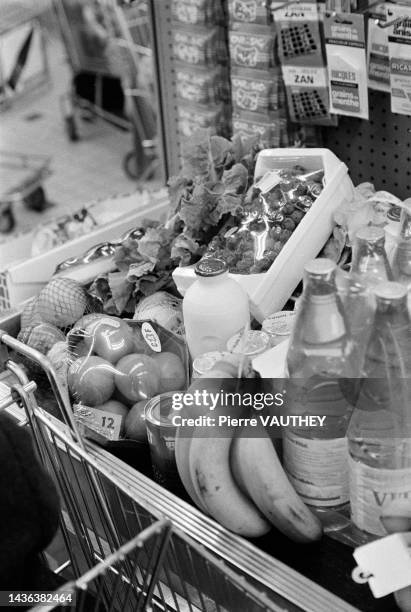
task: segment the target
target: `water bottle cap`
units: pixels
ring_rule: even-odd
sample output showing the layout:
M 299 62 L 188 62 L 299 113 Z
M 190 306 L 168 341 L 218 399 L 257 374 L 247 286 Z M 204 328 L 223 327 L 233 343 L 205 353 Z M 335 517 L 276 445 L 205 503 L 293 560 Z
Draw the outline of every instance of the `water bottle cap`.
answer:
M 374 292 L 377 298 L 388 300 L 397 299 L 395 300 L 404 298 L 407 294 L 407 287 L 397 282 L 385 282 L 378 285 L 374 288 Z
M 357 239 L 372 243 L 377 242 L 385 238 L 385 233 L 384 229 L 379 227 L 373 226 L 366 226 L 359 229 L 356 234 Z
M 329 274 L 335 270 L 336 266 L 335 262 L 330 259 L 326 258 L 318 258 L 305 263 L 305 271 L 309 274 L 318 275 L 322 275 Z
M 227 271 L 228 267 L 226 262 L 220 259 L 208 257 L 201 260 L 197 263 L 195 267 L 195 271 L 196 275 L 203 277 L 212 277 L 220 275 Z

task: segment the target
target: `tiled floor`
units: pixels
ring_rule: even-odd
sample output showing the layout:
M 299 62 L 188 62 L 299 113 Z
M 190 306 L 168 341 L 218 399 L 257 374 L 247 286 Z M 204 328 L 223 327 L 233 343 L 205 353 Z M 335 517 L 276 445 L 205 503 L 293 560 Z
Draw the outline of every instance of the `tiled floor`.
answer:
M 52 175 L 46 179 L 44 186 L 49 200 L 56 204 L 41 214 L 30 212 L 21 205 L 15 205 L 16 231 L 21 232 L 36 225 L 49 218 L 59 216 L 67 211 L 78 209 L 85 203 L 98 198 L 104 198 L 114 194 L 130 193 L 136 189 L 136 183 L 127 178 L 122 169 L 122 158 L 132 147 L 132 138 L 130 133 L 121 131 L 98 119 L 94 123 L 80 122 L 80 141 L 72 143 L 68 139 L 65 132 L 60 102 L 60 96 L 68 91 L 72 77 L 72 73 L 65 56 L 65 51 L 60 41 L 56 36 L 48 34 L 48 55 L 51 71 L 51 85 L 40 92 L 31 93 L 18 100 L 7 110 L 0 114 L 0 151 L 44 154 L 52 157 L 51 165 Z M 6 238 L 0 235 L 0 241 Z

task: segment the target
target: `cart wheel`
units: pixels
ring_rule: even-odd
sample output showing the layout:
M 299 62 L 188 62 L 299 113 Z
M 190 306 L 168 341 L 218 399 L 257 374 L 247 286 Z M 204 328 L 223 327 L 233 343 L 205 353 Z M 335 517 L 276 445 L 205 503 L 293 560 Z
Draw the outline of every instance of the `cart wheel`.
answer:
M 29 209 L 37 212 L 41 212 L 48 207 L 45 192 L 43 188 L 39 186 L 29 195 L 23 200 L 25 206 Z
M 144 176 L 144 180 L 150 180 L 155 173 L 156 169 L 154 164 L 152 168 L 149 168 L 150 164 L 152 164 L 154 157 L 145 156 L 140 166 L 137 161 L 137 154 L 133 151 L 128 152 L 123 159 L 123 169 L 126 175 L 130 178 L 134 180 L 138 180 Z
M 74 115 L 69 115 L 64 117 L 65 124 L 65 128 L 67 136 L 70 141 L 74 142 L 79 140 L 79 137 L 76 124 Z
M 4 233 L 3 234 L 11 232 L 15 226 L 15 220 L 13 212 L 10 207 L 0 211 L 0 233 Z

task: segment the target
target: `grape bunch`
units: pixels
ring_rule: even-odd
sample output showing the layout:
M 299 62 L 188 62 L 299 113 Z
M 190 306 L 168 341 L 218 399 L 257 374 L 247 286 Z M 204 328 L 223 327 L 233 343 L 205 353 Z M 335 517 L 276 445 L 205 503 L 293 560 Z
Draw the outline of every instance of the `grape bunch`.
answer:
M 322 190 L 322 172 L 306 173 L 305 169 L 299 166 L 278 172 L 282 180 L 267 192 L 263 193 L 254 185 L 249 191 L 245 200 L 240 226 L 214 238 L 209 247 L 208 253 L 225 260 L 232 273 L 250 274 L 261 273 L 268 270 L 279 254 L 284 245 L 289 239 Z

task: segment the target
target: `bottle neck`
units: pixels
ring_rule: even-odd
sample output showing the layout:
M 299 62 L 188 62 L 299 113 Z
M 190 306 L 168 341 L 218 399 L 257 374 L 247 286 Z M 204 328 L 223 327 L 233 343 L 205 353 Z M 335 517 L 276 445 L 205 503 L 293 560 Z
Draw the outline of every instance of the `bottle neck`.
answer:
M 347 335 L 347 325 L 342 305 L 336 289 L 335 278 L 335 271 L 329 275 L 321 277 L 313 277 L 306 274 L 305 285 L 302 300 L 300 321 L 297 321 L 302 341 L 312 344 L 320 344 L 334 342 Z
M 410 240 L 411 242 L 411 211 L 406 209 L 403 209 L 401 219 L 401 224 L 400 235 L 401 239 L 406 240 Z

